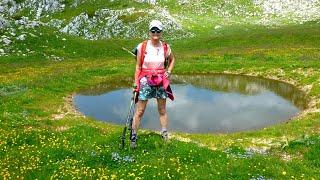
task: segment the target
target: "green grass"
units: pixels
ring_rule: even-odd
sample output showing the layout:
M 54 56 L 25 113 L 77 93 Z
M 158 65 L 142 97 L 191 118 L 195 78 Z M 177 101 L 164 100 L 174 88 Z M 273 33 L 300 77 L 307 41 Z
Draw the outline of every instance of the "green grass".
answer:
M 122 129 L 121 125 L 100 122 L 90 118 L 83 118 L 72 111 L 66 97 L 74 92 L 101 84 L 113 84 L 123 77 L 133 77 L 135 63 L 131 55 L 122 50 L 121 47 L 132 48 L 143 39 L 125 40 L 113 39 L 109 40 L 89 41 L 59 33 L 48 28 L 42 28 L 34 32 L 38 37 L 28 37 L 25 42 L 15 42 L 12 48 L 21 50 L 30 49 L 36 53 L 25 56 L 12 55 L 8 57 L 0 57 L 0 176 L 5 179 L 10 177 L 17 180 L 23 177 L 30 179 L 47 179 L 48 177 L 66 179 L 77 177 L 92 179 L 101 177 L 133 179 L 137 177 L 168 179 L 246 179 L 262 177 L 266 179 L 318 179 L 320 175 L 320 141 L 319 137 L 320 123 L 320 112 L 310 110 L 320 110 L 320 82 L 319 23 L 308 23 L 301 25 L 291 25 L 268 29 L 264 27 L 252 26 L 228 26 L 221 28 L 218 35 L 207 29 L 199 31 L 196 38 L 169 42 L 172 46 L 177 62 L 173 74 L 211 73 L 224 72 L 260 76 L 287 81 L 306 91 L 311 101 L 309 112 L 297 117 L 290 121 L 261 129 L 229 134 L 198 134 L 172 133 L 175 137 L 170 143 L 163 143 L 159 135 L 151 131 L 139 132 L 139 144 L 137 149 L 133 151 L 128 149 L 118 150 L 118 138 Z M 247 152 L 245 148 L 271 149 L 265 154 Z M 84 10 L 81 5 L 79 9 L 68 10 L 66 14 L 53 16 L 72 16 Z M 63 57 L 63 60 L 56 61 L 46 57 L 51 55 Z M 100 8 L 104 5 L 97 2 L 96 6 Z M 53 119 L 58 115 L 63 118 L 57 120 Z M 119 86 L 128 86 L 124 83 Z M 134 161 L 130 162 L 131 157 Z

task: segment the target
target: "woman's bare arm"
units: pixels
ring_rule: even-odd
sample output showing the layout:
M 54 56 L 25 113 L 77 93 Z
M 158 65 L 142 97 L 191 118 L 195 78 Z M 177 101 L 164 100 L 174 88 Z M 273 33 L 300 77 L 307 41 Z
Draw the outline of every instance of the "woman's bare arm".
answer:
M 169 58 L 171 59 L 170 62 L 168 69 L 169 72 L 173 72 L 172 71 L 174 67 L 175 61 L 175 59 L 172 52 L 171 51 Z

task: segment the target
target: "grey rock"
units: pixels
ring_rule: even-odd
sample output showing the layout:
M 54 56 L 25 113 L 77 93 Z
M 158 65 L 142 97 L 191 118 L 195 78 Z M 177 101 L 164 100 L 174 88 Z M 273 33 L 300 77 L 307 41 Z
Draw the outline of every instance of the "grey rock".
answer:
M 51 19 L 49 22 L 45 23 L 46 26 L 53 27 L 59 29 L 61 28 L 64 21 L 64 20 L 55 19 Z
M 10 24 L 9 20 L 8 20 L 5 18 L 1 16 L 0 17 L 0 29 L 2 29 L 6 28 L 10 26 Z
M 161 19 L 162 23 L 164 24 L 166 33 L 173 34 L 177 36 L 170 36 L 171 39 L 178 38 L 184 38 L 193 36 L 193 34 L 184 30 L 184 29 L 177 19 L 170 14 L 167 10 L 163 8 L 155 7 L 155 9 L 149 10 L 143 10 L 132 8 L 122 9 L 120 10 L 102 9 L 96 11 L 93 17 L 89 17 L 87 13 L 82 13 L 71 20 L 67 25 L 60 29 L 60 33 L 61 32 L 67 33 L 72 35 L 81 36 L 87 39 L 95 40 L 98 39 L 103 39 L 115 37 L 126 38 L 140 37 L 145 38 L 148 36 L 146 32 L 147 31 L 149 22 L 153 19 Z M 124 21 L 122 17 L 130 16 L 136 14 L 143 14 L 142 16 L 138 16 L 136 20 L 129 22 Z
M 8 38 L 6 37 L 2 39 L 2 41 L 4 44 L 5 45 L 9 45 L 13 42 Z
M 45 24 L 39 21 L 33 20 L 29 20 L 29 17 L 23 17 L 25 16 L 21 17 L 21 19 L 17 20 L 16 19 L 14 23 L 19 26 L 23 28 L 28 28 L 26 29 L 32 28 L 39 27 L 37 26 L 43 25 Z
M 26 34 L 23 34 L 21 35 L 16 38 L 17 40 L 21 40 L 21 41 L 25 40 L 26 36 Z

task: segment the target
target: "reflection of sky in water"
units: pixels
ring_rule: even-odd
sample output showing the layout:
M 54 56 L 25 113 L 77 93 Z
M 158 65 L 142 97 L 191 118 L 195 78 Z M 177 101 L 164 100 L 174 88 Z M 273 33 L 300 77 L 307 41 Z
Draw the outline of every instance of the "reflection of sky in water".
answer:
M 197 132 L 231 132 L 244 130 L 258 128 L 277 123 L 287 119 L 299 112 L 299 109 L 288 101 L 268 90 L 264 90 L 260 93 L 255 95 L 244 95 L 237 93 L 230 93 L 213 91 L 205 89 L 197 88 L 191 85 L 173 85 L 173 89 L 175 96 L 175 101 L 168 100 L 167 107 L 170 130 L 178 131 Z M 96 96 L 89 96 L 77 95 L 74 100 L 77 108 L 87 116 L 93 117 L 100 120 L 117 123 L 124 124 L 130 101 L 131 90 L 127 89 L 122 89 Z M 141 123 L 141 128 L 154 129 L 160 129 L 159 116 L 158 116 L 156 100 L 153 99 L 148 102 L 147 108 Z

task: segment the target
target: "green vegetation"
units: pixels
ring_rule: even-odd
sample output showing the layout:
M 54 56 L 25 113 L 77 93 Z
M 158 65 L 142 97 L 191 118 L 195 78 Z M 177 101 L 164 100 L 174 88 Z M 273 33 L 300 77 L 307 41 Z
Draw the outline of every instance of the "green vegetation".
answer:
M 135 63 L 131 55 L 120 49 L 124 47 L 130 49 L 143 39 L 120 40 L 116 39 L 91 41 L 53 31 L 49 28 L 40 27 L 36 32 L 29 30 L 38 37 L 29 37 L 24 41 L 15 41 L 11 48 L 23 51 L 27 48 L 35 52 L 24 56 L 16 54 L 0 58 L 0 176 L 5 179 L 9 178 L 18 179 L 24 177 L 28 179 L 47 179 L 48 177 L 66 179 L 77 177 L 92 179 L 102 178 L 127 179 L 145 178 L 174 179 L 180 178 L 197 179 L 320 179 L 320 112 L 320 23 L 311 22 L 298 25 L 288 25 L 275 28 L 245 25 L 230 25 L 213 32 L 211 28 L 194 27 L 198 33 L 196 38 L 170 41 L 176 57 L 176 66 L 173 73 L 178 74 L 203 73 L 213 73 L 220 72 L 261 76 L 289 82 L 306 92 L 310 100 L 309 108 L 303 113 L 290 121 L 261 129 L 230 134 L 199 134 L 173 133 L 171 142 L 165 144 L 157 133 L 145 130 L 139 134 L 138 148 L 133 151 L 129 149 L 118 150 L 118 140 L 123 126 L 100 122 L 93 119 L 84 117 L 73 111 L 69 98 L 71 94 L 85 88 L 102 83 L 115 83 L 121 77 L 133 77 Z M 93 12 L 85 3 L 76 8 L 66 9 L 65 13 L 53 15 L 71 17 L 81 12 Z M 108 7 L 122 7 L 127 5 L 121 1 L 110 4 L 100 4 Z M 132 17 L 123 17 L 128 21 L 135 17 L 135 13 Z M 53 56 L 63 57 L 63 59 L 54 59 Z M 135 4 L 142 5 L 130 1 L 130 6 Z M 178 7 L 170 6 L 171 11 Z M 97 0 L 95 6 L 100 6 Z

